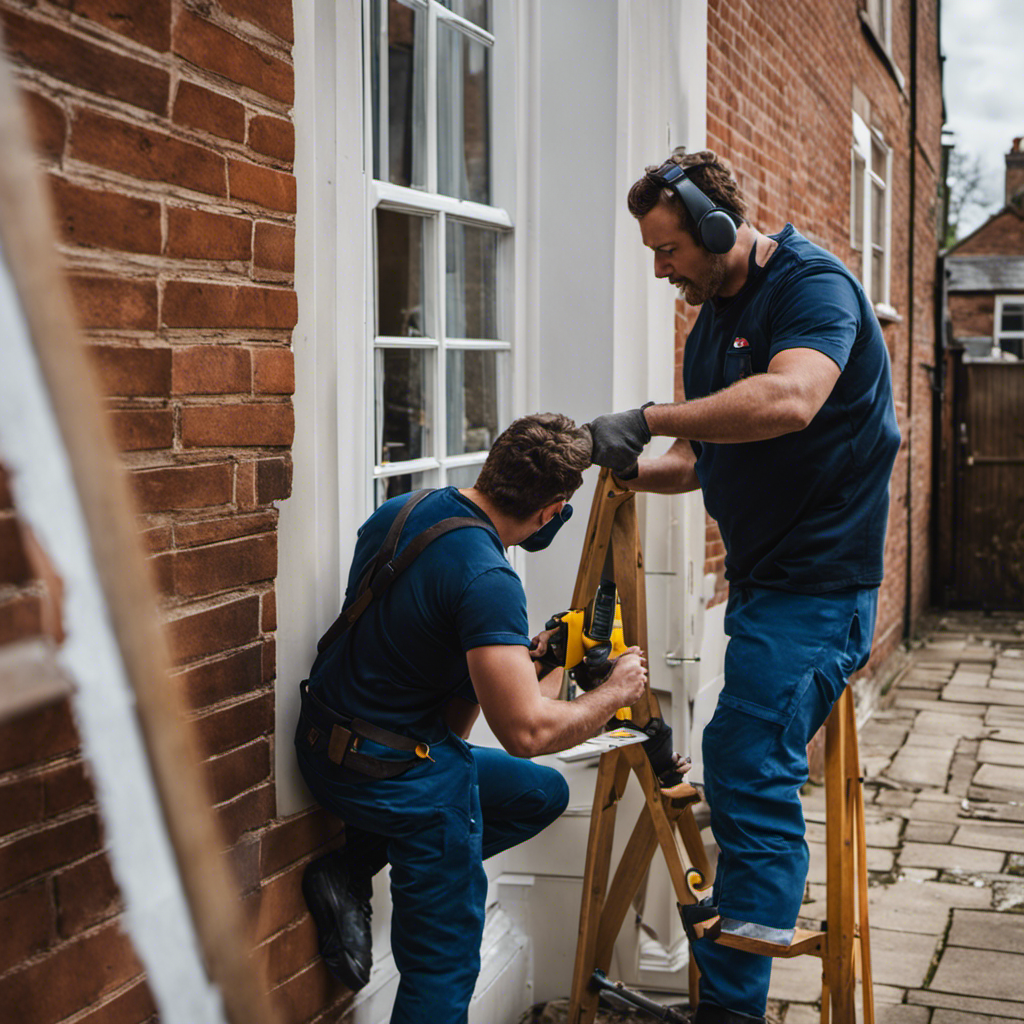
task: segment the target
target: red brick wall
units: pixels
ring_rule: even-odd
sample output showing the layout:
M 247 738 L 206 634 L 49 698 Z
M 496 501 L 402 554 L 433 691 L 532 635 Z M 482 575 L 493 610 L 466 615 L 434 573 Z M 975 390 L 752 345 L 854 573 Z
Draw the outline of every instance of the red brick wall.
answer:
M 982 337 L 992 338 L 994 330 L 995 296 L 991 293 L 956 293 L 948 296 L 948 306 L 953 328 L 953 338 Z
M 882 589 L 875 652 L 876 662 L 892 651 L 903 635 L 908 549 L 912 559 L 912 622 L 925 607 L 928 591 L 928 537 L 931 467 L 931 396 L 929 378 L 921 366 L 933 362 L 933 287 L 936 255 L 935 208 L 940 148 L 941 106 L 935 2 L 918 4 L 918 102 L 916 207 L 914 217 L 913 352 L 909 332 L 911 301 L 908 286 L 910 175 L 910 114 L 908 101 L 867 39 L 858 15 L 858 5 L 841 0 L 784 0 L 766 5 L 747 0 L 710 0 L 708 8 L 708 146 L 731 161 L 749 200 L 750 220 L 762 231 L 777 231 L 787 221 L 855 268 L 860 258 L 850 245 L 850 171 L 854 86 L 870 100 L 872 117 L 893 150 L 891 300 L 903 321 L 882 326 L 892 360 L 896 403 L 903 441 L 892 479 L 890 521 L 886 549 L 886 579 Z M 910 87 L 910 0 L 894 0 L 892 55 Z M 709 529 L 706 571 L 721 570 L 720 538 L 712 525 Z M 912 458 L 909 489 L 913 513 L 908 517 L 908 458 Z M 680 335 L 685 335 L 686 321 L 680 318 Z
M 277 502 L 290 494 L 293 421 L 294 232 L 292 6 L 290 0 L 0 0 L 0 22 L 27 101 L 43 169 L 52 191 L 57 232 L 77 307 L 138 501 L 140 530 L 148 550 L 168 627 L 178 686 L 194 716 L 214 796 L 272 988 L 287 1021 L 309 1021 L 346 996 L 315 957 L 315 935 L 301 898 L 298 877 L 311 852 L 336 838 L 341 824 L 320 812 L 276 819 L 272 750 L 276 630 Z M 0 1019 L 48 1024 L 89 1009 L 83 1020 L 116 1024 L 149 1020 L 155 1012 L 137 961 L 118 923 L 120 903 L 103 849 L 102 830 L 68 705 L 64 702 L 2 729 L 0 752 Z M 43 630 L 44 587 L 20 568 L 0 587 L 0 643 Z M 7 545 L 15 516 L 0 507 L 0 543 Z

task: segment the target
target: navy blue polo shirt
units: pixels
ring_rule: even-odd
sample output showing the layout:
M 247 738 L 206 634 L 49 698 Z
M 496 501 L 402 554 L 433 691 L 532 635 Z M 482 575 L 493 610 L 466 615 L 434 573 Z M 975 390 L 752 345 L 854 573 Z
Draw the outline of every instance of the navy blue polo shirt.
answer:
M 399 553 L 418 534 L 446 517 L 477 516 L 492 529 L 470 527 L 452 531 L 433 541 L 379 599 L 371 603 L 354 625 L 317 660 L 310 675 L 311 686 L 329 706 L 382 727 L 433 742 L 440 738 L 440 711 L 452 694 L 475 702 L 465 652 L 481 645 L 530 645 L 525 594 L 520 579 L 507 560 L 503 546 L 485 513 L 452 486 L 427 495 L 410 513 L 397 547 Z M 347 585 L 345 605 L 353 599 L 362 576 L 377 553 L 396 515 L 410 496 L 402 495 L 383 503 L 360 528 Z
M 687 400 L 712 394 L 745 377 L 765 372 L 772 357 L 787 348 L 812 348 L 830 357 L 842 371 L 830 396 L 807 428 L 772 439 L 742 444 L 692 443 L 707 512 L 718 522 L 726 549 L 726 577 L 730 583 L 809 593 L 878 585 L 882 578 L 890 476 L 900 440 L 894 408 L 889 357 L 876 316 L 859 282 L 836 257 L 805 239 L 789 224 L 775 238 L 779 245 L 763 269 L 751 264 L 751 276 L 735 297 L 705 302 L 684 347 L 683 382 Z

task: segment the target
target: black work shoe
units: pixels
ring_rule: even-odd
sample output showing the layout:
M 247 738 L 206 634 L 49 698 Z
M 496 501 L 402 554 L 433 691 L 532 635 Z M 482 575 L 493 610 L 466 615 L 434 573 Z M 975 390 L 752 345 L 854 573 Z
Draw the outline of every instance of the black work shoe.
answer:
M 738 1012 L 729 1010 L 715 1004 L 701 1001 L 696 1009 L 693 1019 L 693 1024 L 766 1024 L 766 1018 L 762 1016 L 755 1017 Z
M 372 965 L 371 906 L 372 885 L 369 878 L 354 875 L 342 857 L 335 851 L 311 862 L 304 871 L 302 883 L 303 895 L 317 928 L 319 952 L 331 973 L 353 991 L 363 988 L 369 980 Z

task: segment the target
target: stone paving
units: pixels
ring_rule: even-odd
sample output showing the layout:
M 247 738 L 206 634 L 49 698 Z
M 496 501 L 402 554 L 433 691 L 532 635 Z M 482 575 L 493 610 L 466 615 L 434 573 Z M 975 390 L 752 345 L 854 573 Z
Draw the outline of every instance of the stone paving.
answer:
M 950 614 L 936 620 L 876 712 L 860 732 L 860 754 L 865 776 L 865 810 L 870 882 L 869 913 L 877 1024 L 1005 1024 L 1024 1021 L 1024 616 Z M 777 1024 L 818 1024 L 821 989 L 820 960 L 807 956 L 774 962 L 769 1018 Z M 804 798 L 811 858 L 805 916 L 816 923 L 825 916 L 824 792 L 811 786 Z

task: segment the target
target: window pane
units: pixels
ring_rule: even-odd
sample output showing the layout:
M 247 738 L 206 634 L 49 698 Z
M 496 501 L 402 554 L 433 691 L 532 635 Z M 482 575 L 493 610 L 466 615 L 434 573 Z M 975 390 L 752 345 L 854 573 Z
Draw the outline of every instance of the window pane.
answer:
M 885 190 L 872 182 L 871 192 L 872 240 L 872 245 L 884 248 L 886 244 Z
M 1000 343 L 1000 348 L 1003 353 L 1007 353 L 1015 355 L 1019 359 L 1024 358 L 1024 339 L 1011 339 L 1003 338 Z
M 865 162 L 862 156 L 855 152 L 854 159 L 852 190 L 852 237 L 854 248 L 862 250 L 864 246 L 864 184 Z
M 1002 306 L 1001 325 L 1001 331 L 1024 331 L 1024 304 L 1011 304 L 1007 303 Z
M 887 167 L 887 153 L 885 148 L 876 138 L 872 138 L 872 173 L 880 179 L 884 183 L 887 179 L 886 171 Z
M 374 508 L 378 507 L 390 498 L 435 485 L 432 480 L 433 472 L 423 472 L 419 473 L 399 475 L 376 479 L 374 489 Z
M 396 337 L 417 337 L 429 335 L 431 325 L 427 324 L 424 309 L 424 277 L 425 273 L 424 218 L 408 215 L 383 208 L 377 208 L 377 335 Z
M 489 52 L 487 47 L 471 39 L 443 21 L 437 25 L 438 51 L 438 188 L 441 193 L 482 203 L 490 203 L 489 82 Z
M 441 0 L 442 5 L 472 22 L 485 29 L 489 28 L 488 11 L 488 0 Z
M 499 338 L 497 318 L 497 267 L 499 236 L 497 231 L 471 226 L 448 218 L 446 232 L 446 336 L 452 338 L 495 339 Z
M 877 248 L 873 248 L 871 260 L 872 275 L 871 282 L 871 302 L 880 303 L 887 301 L 884 277 L 884 252 Z
M 475 483 L 483 463 L 470 465 L 452 468 L 448 470 L 447 478 L 448 484 L 457 488 L 465 488 L 472 487 Z
M 375 353 L 375 407 L 377 458 L 380 464 L 384 464 L 431 456 L 432 390 L 432 370 L 434 355 L 433 350 L 411 349 L 377 349 Z
M 371 84 L 373 103 L 373 177 L 402 185 L 423 187 L 425 183 L 425 135 L 426 53 L 425 46 L 426 20 L 425 13 L 411 9 L 396 0 L 388 0 L 386 139 L 381 140 L 381 79 L 379 55 L 380 15 L 378 2 L 373 5 L 372 31 L 374 43 L 371 64 Z
M 499 432 L 498 424 L 505 405 L 501 391 L 507 377 L 507 354 L 503 352 L 448 349 L 447 357 L 447 455 L 454 455 L 478 451 L 488 451 Z

